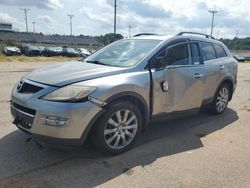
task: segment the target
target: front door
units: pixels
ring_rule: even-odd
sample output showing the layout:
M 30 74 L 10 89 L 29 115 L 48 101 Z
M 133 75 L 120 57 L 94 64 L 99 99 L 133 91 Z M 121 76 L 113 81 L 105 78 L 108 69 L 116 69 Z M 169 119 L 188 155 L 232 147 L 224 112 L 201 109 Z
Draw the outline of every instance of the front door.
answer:
M 168 112 L 181 111 L 198 108 L 201 106 L 203 99 L 204 94 L 205 78 L 206 73 L 202 61 L 200 57 L 199 48 L 197 43 L 182 43 L 170 47 L 166 49 L 159 53 L 159 57 L 156 57 L 156 60 L 166 64 L 166 66 L 162 69 L 156 69 L 152 71 L 154 90 L 153 114 L 165 113 Z M 161 55 L 165 54 L 164 57 Z

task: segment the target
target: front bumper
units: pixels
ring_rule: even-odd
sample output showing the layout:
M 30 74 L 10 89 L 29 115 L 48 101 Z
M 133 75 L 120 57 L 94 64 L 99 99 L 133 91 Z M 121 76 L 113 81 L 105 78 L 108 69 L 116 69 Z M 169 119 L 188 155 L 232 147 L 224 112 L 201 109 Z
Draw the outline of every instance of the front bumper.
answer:
M 49 87 L 42 90 L 34 94 L 23 94 L 17 92 L 15 88 L 12 93 L 11 104 L 11 113 L 14 119 L 13 123 L 19 128 L 35 137 L 41 140 L 64 142 L 65 141 L 73 144 L 69 145 L 76 145 L 82 141 L 82 137 L 87 129 L 89 124 L 92 123 L 95 118 L 103 109 L 97 105 L 89 101 L 84 102 L 80 103 L 69 103 L 59 102 L 45 101 L 38 98 L 48 92 L 46 90 L 52 89 L 50 85 Z M 67 122 L 61 126 L 49 125 L 44 120 L 45 117 L 52 117 L 62 119 Z

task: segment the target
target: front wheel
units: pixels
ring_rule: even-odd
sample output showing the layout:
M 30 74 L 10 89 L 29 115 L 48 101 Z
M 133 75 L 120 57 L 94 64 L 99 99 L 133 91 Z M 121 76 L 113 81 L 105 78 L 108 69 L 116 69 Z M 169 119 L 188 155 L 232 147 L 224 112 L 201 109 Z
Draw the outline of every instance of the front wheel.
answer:
M 226 84 L 222 84 L 216 93 L 216 94 L 212 103 L 210 107 L 210 111 L 214 114 L 222 114 L 225 110 L 227 107 L 229 101 L 230 91 L 229 86 Z
M 99 119 L 95 125 L 94 133 L 92 136 L 92 140 L 95 146 L 99 149 L 105 153 L 110 154 L 119 154 L 124 152 L 131 148 L 134 144 L 138 136 L 141 132 L 142 128 L 142 116 L 140 111 L 137 106 L 129 102 L 125 101 L 117 101 L 117 102 L 110 104 L 106 113 Z

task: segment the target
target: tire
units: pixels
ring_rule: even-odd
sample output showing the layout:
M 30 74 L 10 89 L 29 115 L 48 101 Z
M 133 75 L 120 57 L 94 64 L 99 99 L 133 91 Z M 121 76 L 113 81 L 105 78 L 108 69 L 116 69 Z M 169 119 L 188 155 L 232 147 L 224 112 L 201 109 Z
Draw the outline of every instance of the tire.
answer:
M 209 110 L 212 114 L 217 115 L 221 114 L 226 110 L 229 100 L 230 94 L 231 96 L 231 91 L 228 85 L 229 84 L 222 84 L 217 91 L 214 97 L 213 101 L 210 106 Z
M 142 115 L 140 111 L 137 106 L 130 102 L 126 101 L 117 101 L 112 103 L 108 106 L 107 111 L 95 124 L 95 125 L 91 139 L 94 146 L 105 154 L 112 155 L 120 154 L 132 148 L 137 139 L 142 131 Z

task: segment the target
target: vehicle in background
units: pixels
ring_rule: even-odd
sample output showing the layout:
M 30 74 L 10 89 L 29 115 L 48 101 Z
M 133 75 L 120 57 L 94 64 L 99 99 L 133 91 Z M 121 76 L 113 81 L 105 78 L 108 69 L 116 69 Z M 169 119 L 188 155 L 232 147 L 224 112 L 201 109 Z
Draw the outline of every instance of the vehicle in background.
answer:
M 78 51 L 79 55 L 79 56 L 86 57 L 92 54 L 90 51 L 84 48 L 77 48 L 76 50 Z
M 24 54 L 27 56 L 39 56 L 40 55 L 40 51 L 38 47 L 36 46 L 31 45 L 27 46 L 27 47 Z
M 53 56 L 57 56 L 62 55 L 62 52 L 63 48 L 61 47 L 46 47 L 44 50 L 43 54 L 45 55 L 43 56 L 49 56 L 47 57 Z
M 232 56 L 239 62 L 245 62 L 246 60 L 244 57 L 237 55 Z
M 90 51 L 91 55 L 92 54 L 96 52 L 98 50 L 93 50 L 95 49 L 91 50 Z
M 39 54 L 42 55 L 44 54 L 45 47 L 43 46 L 38 46 Z
M 32 46 L 29 44 L 22 44 L 21 47 L 21 53 L 24 55 L 26 55 L 27 49 L 28 51 L 29 46 Z
M 17 55 L 21 55 L 21 50 L 19 48 L 12 46 L 6 46 L 8 47 L 4 47 L 3 52 L 5 55 L 10 56 Z
M 74 48 L 64 47 L 62 50 L 62 55 L 64 56 L 71 57 L 75 57 L 79 56 L 78 50 L 77 52 Z

